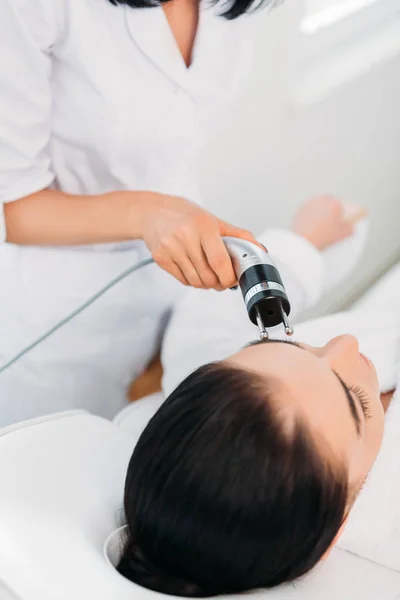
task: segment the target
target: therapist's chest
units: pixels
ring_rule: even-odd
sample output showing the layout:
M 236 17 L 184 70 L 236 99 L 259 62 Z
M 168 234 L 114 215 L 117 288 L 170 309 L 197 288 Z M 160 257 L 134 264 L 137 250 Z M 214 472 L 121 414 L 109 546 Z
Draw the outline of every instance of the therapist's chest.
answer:
M 159 169 L 169 169 L 169 161 L 187 163 L 214 132 L 244 82 L 250 67 L 253 44 L 253 28 L 248 18 L 229 22 L 217 16 L 214 9 L 202 7 L 193 52 L 193 61 L 190 68 L 186 67 L 162 8 L 134 10 L 126 6 L 115 7 L 107 0 L 69 0 L 68 30 L 54 51 L 52 78 L 53 112 L 53 135 L 57 141 L 72 148 L 77 145 L 106 163 L 134 164 L 137 172 L 145 177 L 150 164 L 157 164 Z

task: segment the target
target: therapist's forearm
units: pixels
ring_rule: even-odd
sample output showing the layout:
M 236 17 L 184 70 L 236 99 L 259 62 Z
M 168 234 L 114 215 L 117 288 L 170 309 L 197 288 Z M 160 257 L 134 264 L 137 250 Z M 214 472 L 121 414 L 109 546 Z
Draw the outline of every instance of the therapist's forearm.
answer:
M 141 209 L 146 201 L 146 192 L 117 192 L 96 196 L 73 196 L 56 190 L 46 189 L 22 199 L 5 204 L 6 242 L 21 245 L 41 245 L 45 246 L 94 244 L 116 242 L 140 238 L 139 218 Z

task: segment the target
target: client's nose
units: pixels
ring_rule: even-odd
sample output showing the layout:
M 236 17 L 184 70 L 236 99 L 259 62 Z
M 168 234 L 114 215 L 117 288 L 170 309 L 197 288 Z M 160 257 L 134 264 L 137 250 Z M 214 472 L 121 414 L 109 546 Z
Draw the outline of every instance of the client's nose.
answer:
M 333 370 L 337 369 L 341 366 L 350 366 L 353 360 L 359 360 L 359 344 L 357 339 L 354 335 L 346 334 L 344 335 L 338 336 L 329 341 L 322 350 L 324 357 L 328 359 Z

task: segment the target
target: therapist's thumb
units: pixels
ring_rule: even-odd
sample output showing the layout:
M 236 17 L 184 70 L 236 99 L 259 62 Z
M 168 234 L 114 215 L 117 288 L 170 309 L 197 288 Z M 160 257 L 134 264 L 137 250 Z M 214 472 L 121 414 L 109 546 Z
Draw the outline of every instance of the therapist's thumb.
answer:
M 220 235 L 223 237 L 227 236 L 228 237 L 234 237 L 248 241 L 256 245 L 264 250 L 266 250 L 264 246 L 260 243 L 257 240 L 252 233 L 248 230 L 236 227 L 224 221 L 219 220 L 220 231 Z

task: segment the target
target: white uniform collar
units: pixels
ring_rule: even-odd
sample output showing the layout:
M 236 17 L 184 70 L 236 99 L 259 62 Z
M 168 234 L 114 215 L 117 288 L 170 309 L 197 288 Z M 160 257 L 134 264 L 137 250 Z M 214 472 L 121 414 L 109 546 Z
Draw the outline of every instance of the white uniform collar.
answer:
M 191 66 L 187 67 L 180 52 L 162 7 L 132 10 L 129 6 L 124 5 L 126 25 L 133 40 L 154 65 L 177 85 L 192 95 L 197 95 L 205 87 L 210 87 L 210 83 L 220 82 L 223 86 L 224 74 L 232 69 L 232 64 L 240 63 L 249 41 L 243 34 L 243 21 L 246 17 L 240 18 L 233 21 L 229 21 L 219 15 L 222 7 L 213 5 L 208 2 L 201 2 L 200 7 L 198 28 L 194 45 Z M 227 58 L 230 64 L 225 63 Z

